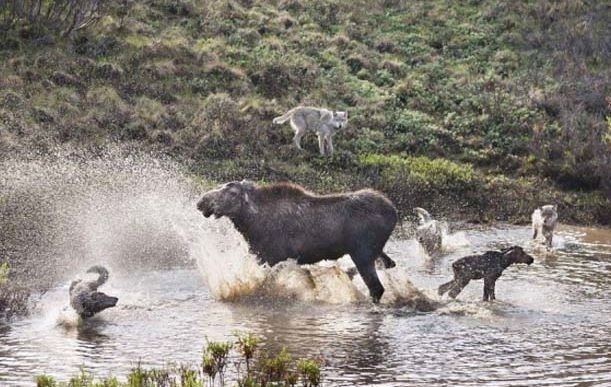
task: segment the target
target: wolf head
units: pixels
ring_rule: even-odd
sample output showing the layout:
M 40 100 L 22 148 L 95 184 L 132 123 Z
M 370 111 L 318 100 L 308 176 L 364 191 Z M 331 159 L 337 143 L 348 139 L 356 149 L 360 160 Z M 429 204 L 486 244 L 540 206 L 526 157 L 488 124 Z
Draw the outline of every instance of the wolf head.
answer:
M 334 127 L 338 129 L 342 128 L 346 125 L 347 121 L 347 112 L 345 111 L 334 111 L 333 114 L 333 123 Z

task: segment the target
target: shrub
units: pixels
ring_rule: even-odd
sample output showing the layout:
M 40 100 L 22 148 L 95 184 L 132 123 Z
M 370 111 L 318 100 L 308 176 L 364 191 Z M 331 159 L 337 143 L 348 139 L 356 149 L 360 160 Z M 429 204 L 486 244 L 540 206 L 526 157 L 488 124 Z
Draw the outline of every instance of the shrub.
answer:
M 315 360 L 305 359 L 300 359 L 297 363 L 297 368 L 301 375 L 304 382 L 303 387 L 312 387 L 319 386 L 321 379 L 320 362 Z
M 96 382 L 92 374 L 82 369 L 79 374 L 71 378 L 68 383 L 56 382 L 52 377 L 45 375 L 36 376 L 37 387 L 193 387 L 216 386 L 216 376 L 220 376 L 218 382 L 220 387 L 228 385 L 222 376 L 227 365 L 232 364 L 236 367 L 232 382 L 241 387 L 290 386 L 296 386 L 300 379 L 302 387 L 316 387 L 322 384 L 321 369 L 322 361 L 315 359 L 301 359 L 296 362 L 291 361 L 291 356 L 284 347 L 275 357 L 258 349 L 259 338 L 251 335 L 243 335 L 236 333 L 239 344 L 235 345 L 229 342 L 207 341 L 203 356 L 200 370 L 183 365 L 177 367 L 160 369 L 145 369 L 139 364 L 128 373 L 126 382 L 121 382 L 115 377 L 107 378 Z M 240 368 L 241 362 L 249 357 L 256 360 L 252 367 L 243 374 Z M 242 358 L 236 358 L 231 351 L 237 348 Z M 208 383 L 203 379 L 202 375 L 208 375 Z
M 394 155 L 388 156 L 377 154 L 371 154 L 360 157 L 360 162 L 363 167 L 372 169 L 378 173 L 381 179 L 381 184 L 393 184 L 394 181 L 401 180 L 405 180 L 408 184 L 441 192 L 457 192 L 470 190 L 475 188 L 476 184 L 481 181 L 481 177 L 475 172 L 471 166 L 458 164 L 444 159 L 430 159 L 424 156 L 418 157 L 402 157 Z
M 23 23 L 27 26 L 42 26 L 62 36 L 67 36 L 76 31 L 82 30 L 96 23 L 105 14 L 107 2 L 94 0 L 73 1 L 57 0 L 43 1 L 45 0 L 30 1 L 11 0 L 0 3 L 0 26 L 6 28 L 10 28 Z
M 7 262 L 0 264 L 0 285 L 6 283 L 10 269 L 10 268 Z
M 52 377 L 45 375 L 40 375 L 36 377 L 36 386 L 39 387 L 57 387 L 57 383 L 56 382 Z

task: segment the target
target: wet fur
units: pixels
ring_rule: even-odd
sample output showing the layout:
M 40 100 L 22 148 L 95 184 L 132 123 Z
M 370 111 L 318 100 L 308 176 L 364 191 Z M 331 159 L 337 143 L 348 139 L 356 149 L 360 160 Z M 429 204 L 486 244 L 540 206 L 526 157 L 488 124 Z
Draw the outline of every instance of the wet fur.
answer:
M 394 267 L 394 263 L 382 250 L 397 222 L 397 211 L 391 202 L 379 192 L 368 190 L 328 195 L 318 195 L 307 192 L 300 186 L 284 183 L 258 187 L 247 181 L 228 183 L 215 190 L 205 193 L 197 206 L 204 216 L 227 216 L 248 242 L 252 251 L 257 255 L 260 261 L 272 265 L 290 258 L 296 259 L 299 264 L 310 264 L 324 260 L 335 260 L 346 254 L 350 255 L 369 290 L 374 302 L 378 302 L 385 291 L 376 273 L 375 262 L 379 256 L 386 267 Z
M 516 263 L 524 263 L 530 265 L 534 261 L 533 257 L 525 253 L 523 249 L 519 246 L 514 246 L 500 251 L 488 251 L 480 255 L 474 255 L 461 258 L 456 261 L 451 265 L 454 273 L 454 278 L 450 281 L 441 285 L 438 289 L 438 293 L 440 296 L 449 291 L 449 296 L 454 299 L 471 280 L 484 279 L 483 301 L 491 301 L 495 299 L 495 282 L 501 276 L 503 271 L 509 266 Z
M 88 318 L 108 308 L 115 306 L 118 301 L 118 297 L 112 297 L 96 290 L 106 282 L 109 276 L 107 269 L 102 266 L 91 266 L 86 273 L 98 273 L 98 279 L 87 281 L 79 279 L 72 282 L 69 289 L 70 300 L 70 304 L 81 318 Z

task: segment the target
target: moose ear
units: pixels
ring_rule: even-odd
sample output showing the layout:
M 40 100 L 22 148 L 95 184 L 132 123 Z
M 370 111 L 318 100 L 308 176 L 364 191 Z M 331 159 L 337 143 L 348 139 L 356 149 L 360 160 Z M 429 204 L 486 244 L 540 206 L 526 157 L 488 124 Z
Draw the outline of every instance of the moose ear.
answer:
M 240 182 L 240 183 L 242 187 L 249 190 L 254 189 L 254 184 L 252 181 L 245 179 Z
M 510 252 L 514 249 L 515 249 L 516 246 L 510 246 L 512 247 L 508 247 L 500 250 L 504 255 Z
M 258 213 L 258 211 L 255 205 L 248 194 L 248 192 L 244 192 L 244 202 L 248 207 L 249 210 L 253 213 Z

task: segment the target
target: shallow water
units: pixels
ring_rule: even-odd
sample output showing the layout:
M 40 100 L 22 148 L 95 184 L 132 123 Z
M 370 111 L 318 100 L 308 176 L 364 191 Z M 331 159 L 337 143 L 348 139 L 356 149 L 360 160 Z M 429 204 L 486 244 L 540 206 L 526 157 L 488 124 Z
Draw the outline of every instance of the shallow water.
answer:
M 3 327 L 0 332 L 0 386 L 33 385 L 33 375 L 45 372 L 63 381 L 83 367 L 101 376 L 122 375 L 139 362 L 146 366 L 160 366 L 177 363 L 198 364 L 205 338 L 220 340 L 231 339 L 233 331 L 250 332 L 263 337 L 268 348 L 275 349 L 285 346 L 296 356 L 320 356 L 325 359 L 323 374 L 326 385 L 478 385 L 484 383 L 499 385 L 575 385 L 580 382 L 611 383 L 611 293 L 609 282 L 611 271 L 611 231 L 561 227 L 555 240 L 553 253 L 535 249 L 535 263 L 530 266 L 511 266 L 497 282 L 497 302 L 481 302 L 482 281 L 471 282 L 455 301 L 444 300 L 437 311 L 425 313 L 387 303 L 378 306 L 349 297 L 325 303 L 310 295 L 280 295 L 264 294 L 255 301 L 223 301 L 214 296 L 202 276 L 205 265 L 157 271 L 148 270 L 115 273 L 105 287 L 106 292 L 120 297 L 119 305 L 78 326 L 67 304 L 67 283 L 60 284 L 41 298 L 32 316 Z M 446 252 L 441 258 L 429 259 L 413 240 L 396 240 L 389 243 L 387 250 L 398 262 L 397 271 L 403 273 L 420 289 L 434 299 L 436 286 L 449 279 L 450 263 L 461 255 L 509 244 L 529 245 L 527 227 L 500 227 L 492 229 L 474 229 L 452 234 L 446 240 Z M 304 274 L 298 267 L 283 268 L 285 282 Z M 365 291 L 355 279 L 354 289 Z
M 0 194 L 4 195 L 1 246 L 14 270 L 35 290 L 30 316 L 0 326 L 0 386 L 34 385 L 34 376 L 45 373 L 65 381 L 83 367 L 101 377 L 113 375 L 121 377 L 133 366 L 155 367 L 183 363 L 198 365 L 206 339 L 231 340 L 235 331 L 259 335 L 270 351 L 285 347 L 296 357 L 322 357 L 324 385 L 514 385 L 611 385 L 611 230 L 561 226 L 555 237 L 553 252 L 531 245 L 529 227 L 469 228 L 445 236 L 443 256 L 430 259 L 413 239 L 393 239 L 385 249 L 398 265 L 395 269 L 378 272 L 386 289 L 381 305 L 371 305 L 360 277 L 350 280 L 343 270 L 351 266 L 349 258 L 304 269 L 290 262 L 270 269 L 258 266 L 243 240 L 226 220 L 205 219 L 194 209 L 199 192 L 174 163 L 143 155 L 127 155 L 115 150 L 96 156 L 63 153 L 0 161 Z M 521 244 L 536 257 L 533 266 L 511 266 L 497 282 L 497 302 L 482 303 L 482 280 L 469 284 L 454 302 L 436 296 L 436 287 L 450 278 L 450 262 L 466 254 L 513 244 Z M 100 290 L 120 298 L 118 305 L 81 324 L 68 306 L 68 284 L 91 264 L 104 264 L 110 271 L 110 280 Z M 415 299 L 428 298 L 441 302 L 434 312 L 419 312 L 410 307 Z M 37 289 L 50 289 L 40 295 Z

